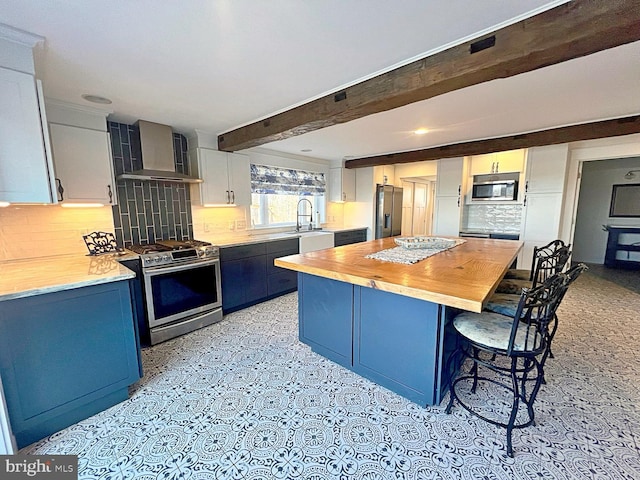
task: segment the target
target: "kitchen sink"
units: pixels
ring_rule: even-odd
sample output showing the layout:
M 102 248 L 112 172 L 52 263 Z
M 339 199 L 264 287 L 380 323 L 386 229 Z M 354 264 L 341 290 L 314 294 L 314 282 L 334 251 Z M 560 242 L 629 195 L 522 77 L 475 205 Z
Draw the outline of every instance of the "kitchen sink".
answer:
M 317 250 L 334 247 L 334 236 L 333 232 L 319 231 L 308 231 L 306 232 L 300 232 L 299 243 L 299 247 L 300 253 L 305 253 Z

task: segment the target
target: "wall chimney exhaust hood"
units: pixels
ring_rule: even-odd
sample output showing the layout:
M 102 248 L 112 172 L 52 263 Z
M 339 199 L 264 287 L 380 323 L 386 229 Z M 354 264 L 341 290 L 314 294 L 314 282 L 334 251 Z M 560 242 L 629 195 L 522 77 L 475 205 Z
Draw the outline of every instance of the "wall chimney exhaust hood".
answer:
M 173 141 L 173 134 L 170 126 L 139 120 L 137 123 L 140 132 L 142 169 L 118 175 L 117 179 L 151 180 L 178 183 L 202 183 L 201 179 L 177 172 L 176 173 L 175 167 Z

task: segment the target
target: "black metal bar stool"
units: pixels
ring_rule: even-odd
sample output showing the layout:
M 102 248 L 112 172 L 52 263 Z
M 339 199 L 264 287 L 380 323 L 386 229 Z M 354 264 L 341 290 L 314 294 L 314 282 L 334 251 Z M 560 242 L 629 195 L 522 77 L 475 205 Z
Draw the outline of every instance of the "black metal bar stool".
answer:
M 523 280 L 528 280 L 532 285 L 534 280 L 534 276 L 538 259 L 549 256 L 556 252 L 559 248 L 564 247 L 570 248 L 570 245 L 565 245 L 564 241 L 557 239 L 541 247 L 534 246 L 532 258 L 531 268 L 530 270 L 524 269 L 509 269 L 504 276 L 504 279 Z
M 512 434 L 513 428 L 523 428 L 535 423 L 533 406 L 544 377 L 544 362 L 549 338 L 548 327 L 563 296 L 568 279 L 564 273 L 558 273 L 537 287 L 523 291 L 514 315 L 508 316 L 486 311 L 481 313 L 464 312 L 454 317 L 453 326 L 458 335 L 458 347 L 448 360 L 447 371 L 451 371 L 452 365 L 464 364 L 464 360 L 471 359 L 472 367 L 468 374 L 462 374 L 449 382 L 449 402 L 445 411 L 449 414 L 455 401 L 472 414 L 492 424 L 506 428 L 507 434 L 507 454 L 513 458 Z M 471 407 L 461 391 L 461 382 L 471 383 L 470 393 L 475 395 L 478 385 L 495 384 L 511 393 L 511 409 L 507 420 L 499 418 L 489 418 Z M 526 408 L 526 419 L 517 420 L 521 402 Z M 487 376 L 480 376 L 480 369 L 485 372 Z
M 519 295 L 523 288 L 534 288 L 548 278 L 564 269 L 571 255 L 571 251 L 568 245 L 560 246 L 554 246 L 554 249 L 541 249 L 537 251 L 537 257 L 534 255 L 534 269 L 531 273 L 531 279 L 504 278 L 500 283 L 496 289 L 496 293 L 516 294 Z M 562 242 L 558 240 L 554 242 Z
M 496 293 L 490 299 L 486 305 L 485 310 L 509 316 L 514 316 L 520 300 L 520 295 L 501 293 Z M 565 293 L 573 282 L 579 277 L 582 272 L 589 269 L 583 262 L 572 267 L 565 273 L 568 279 L 565 288 Z M 556 314 L 549 325 L 548 342 L 547 351 L 544 355 L 545 361 L 547 356 L 553 358 L 551 348 L 551 344 L 558 327 L 558 318 Z

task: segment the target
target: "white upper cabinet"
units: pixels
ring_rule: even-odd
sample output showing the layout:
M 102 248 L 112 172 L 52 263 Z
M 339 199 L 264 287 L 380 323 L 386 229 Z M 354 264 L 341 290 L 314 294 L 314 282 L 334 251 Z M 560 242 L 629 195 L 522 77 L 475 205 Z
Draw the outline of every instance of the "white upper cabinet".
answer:
M 477 175 L 503 173 L 523 172 L 526 149 L 519 149 L 514 150 L 480 155 L 475 155 L 471 157 L 471 175 Z
M 116 200 L 110 140 L 108 132 L 73 126 L 52 123 L 48 126 L 50 130 L 56 178 L 58 201 L 64 203 L 99 203 L 105 205 L 114 204 Z M 103 120 L 106 129 L 106 119 Z
M 436 196 L 460 196 L 462 192 L 463 168 L 464 160 L 461 156 L 457 158 L 453 158 L 438 160 L 436 186 Z
M 329 173 L 329 201 L 334 202 L 342 202 L 355 201 L 356 196 L 355 191 L 355 170 L 348 169 L 341 167 L 336 168 L 330 168 Z
M 38 86 L 33 75 L 0 67 L 0 202 L 33 203 L 55 203 L 51 158 L 48 154 L 49 139 L 44 116 L 44 108 L 38 93 Z
M 204 148 L 197 148 L 190 153 L 191 169 L 192 173 L 196 172 L 203 182 L 198 184 L 191 184 L 192 203 L 205 206 L 212 205 L 251 205 L 250 169 L 249 156 Z
M 434 208 L 433 231 L 433 235 L 444 235 L 457 236 L 459 233 L 463 187 L 464 172 L 465 168 L 464 163 L 464 159 L 460 157 L 438 160 L 436 186 L 436 196 Z
M 567 166 L 569 155 L 568 144 L 528 148 L 527 164 L 524 190 L 525 194 L 536 193 L 543 193 L 562 192 L 564 188 Z

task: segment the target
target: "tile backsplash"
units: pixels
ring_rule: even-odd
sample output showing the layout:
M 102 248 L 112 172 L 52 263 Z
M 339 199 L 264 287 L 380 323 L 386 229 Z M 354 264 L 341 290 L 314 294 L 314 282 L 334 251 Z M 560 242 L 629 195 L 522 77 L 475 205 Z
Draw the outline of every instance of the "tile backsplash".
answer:
M 156 181 L 127 180 L 117 180 L 117 193 L 118 205 L 113 206 L 113 219 L 118 245 L 127 247 L 134 243 L 152 243 L 158 240 L 183 240 L 193 238 L 193 226 L 190 202 L 190 185 Z M 139 129 L 135 126 L 108 121 L 108 127 L 111 137 L 114 165 L 116 175 L 142 168 Z M 189 165 L 187 140 L 183 135 L 174 133 L 174 152 L 177 171 L 188 174 Z
M 488 231 L 504 233 L 519 233 L 521 228 L 521 223 L 522 205 L 518 204 L 511 204 L 507 205 L 501 204 L 487 204 L 475 205 L 466 205 L 463 211 L 462 230 L 473 230 Z
M 82 235 L 96 231 L 114 232 L 114 227 L 111 207 L 89 208 L 65 208 L 55 205 L 24 205 L 0 208 L 0 261 L 43 257 L 55 255 L 74 254 L 88 254 Z

